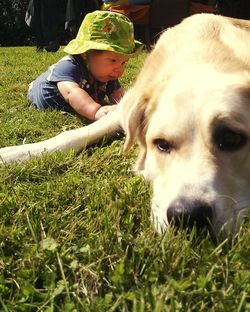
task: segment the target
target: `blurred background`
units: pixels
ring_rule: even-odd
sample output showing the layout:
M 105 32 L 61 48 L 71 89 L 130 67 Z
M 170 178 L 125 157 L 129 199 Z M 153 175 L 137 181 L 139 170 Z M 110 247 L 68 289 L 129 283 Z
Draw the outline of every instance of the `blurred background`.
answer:
M 137 39 L 141 40 L 148 46 L 155 42 L 161 31 L 180 22 L 184 18 L 192 14 L 203 12 L 208 12 L 246 19 L 250 19 L 250 0 L 220 0 L 216 1 L 200 0 L 196 1 L 182 0 L 0 0 L 0 46 L 16 46 L 35 45 L 37 51 L 46 50 L 49 52 L 54 52 L 58 50 L 60 46 L 65 44 L 75 36 L 80 25 L 85 15 L 89 12 L 99 9 L 113 10 L 127 15 L 132 21 L 135 27 L 135 35 Z

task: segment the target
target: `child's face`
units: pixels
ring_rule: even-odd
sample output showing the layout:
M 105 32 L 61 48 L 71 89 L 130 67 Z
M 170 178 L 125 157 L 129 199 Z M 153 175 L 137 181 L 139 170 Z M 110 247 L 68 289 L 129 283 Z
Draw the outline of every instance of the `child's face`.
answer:
M 101 82 L 106 82 L 111 80 L 115 80 L 122 76 L 123 73 L 125 68 L 125 65 L 128 60 L 128 58 L 110 51 L 99 51 L 91 50 L 89 54 L 89 68 L 92 75 L 95 79 Z

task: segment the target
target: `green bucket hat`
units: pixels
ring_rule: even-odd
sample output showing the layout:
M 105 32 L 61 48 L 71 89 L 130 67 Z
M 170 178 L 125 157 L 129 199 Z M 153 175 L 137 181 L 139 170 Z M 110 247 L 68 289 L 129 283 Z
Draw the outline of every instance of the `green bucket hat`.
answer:
M 80 27 L 76 38 L 70 41 L 63 51 L 72 55 L 77 54 L 81 54 L 91 49 L 98 50 L 110 51 L 129 57 L 133 57 L 142 49 L 143 45 L 142 43 L 134 39 L 134 30 L 132 22 L 125 16 L 121 14 L 108 11 L 95 11 L 86 15 Z

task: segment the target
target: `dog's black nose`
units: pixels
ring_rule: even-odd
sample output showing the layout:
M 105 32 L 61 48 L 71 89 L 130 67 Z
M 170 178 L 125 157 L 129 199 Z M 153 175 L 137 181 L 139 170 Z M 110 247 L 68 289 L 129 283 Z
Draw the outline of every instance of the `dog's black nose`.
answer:
M 212 219 L 212 207 L 206 203 L 199 201 L 191 201 L 183 199 L 178 201 L 173 202 L 171 206 L 167 209 L 167 216 L 168 222 L 178 228 L 180 227 L 187 228 L 192 228 L 195 224 L 198 230 L 199 229 L 206 227 L 210 228 Z

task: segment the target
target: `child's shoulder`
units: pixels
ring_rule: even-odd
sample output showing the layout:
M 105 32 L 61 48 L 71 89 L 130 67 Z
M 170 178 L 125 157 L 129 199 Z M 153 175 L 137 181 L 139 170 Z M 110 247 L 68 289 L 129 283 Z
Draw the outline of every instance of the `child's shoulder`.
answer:
M 56 63 L 65 62 L 73 63 L 77 64 L 82 63 L 83 60 L 82 59 L 80 56 L 81 55 L 67 55 L 63 57 Z
M 80 55 L 67 55 L 63 57 L 54 65 L 57 67 L 78 67 L 83 69 L 86 70 L 86 65 L 84 61 Z

